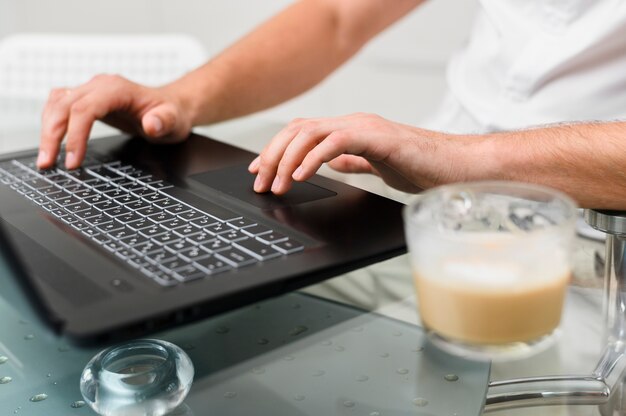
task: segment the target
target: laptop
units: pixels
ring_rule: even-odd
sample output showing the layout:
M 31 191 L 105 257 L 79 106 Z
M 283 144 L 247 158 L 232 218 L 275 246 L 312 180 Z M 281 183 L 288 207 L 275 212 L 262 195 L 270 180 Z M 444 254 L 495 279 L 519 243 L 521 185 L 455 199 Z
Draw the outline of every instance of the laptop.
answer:
M 246 169 L 256 154 L 193 133 L 184 143 L 166 146 L 151 144 L 140 138 L 121 135 L 91 141 L 83 167 L 70 172 L 61 167 L 39 172 L 35 166 L 36 150 L 0 156 L 0 226 L 19 261 L 31 289 L 50 327 L 77 343 L 98 344 L 132 338 L 222 312 L 303 287 L 400 254 L 406 251 L 401 214 L 402 204 L 318 175 L 306 182 L 296 183 L 287 195 L 257 194 L 252 189 L 254 178 Z

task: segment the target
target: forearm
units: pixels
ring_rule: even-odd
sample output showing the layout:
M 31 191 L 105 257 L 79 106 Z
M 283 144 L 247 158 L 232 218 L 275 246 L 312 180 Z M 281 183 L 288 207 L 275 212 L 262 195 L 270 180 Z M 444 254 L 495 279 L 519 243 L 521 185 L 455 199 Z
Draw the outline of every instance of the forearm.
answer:
M 582 207 L 626 210 L 626 122 L 565 125 L 482 136 L 458 138 L 462 145 L 457 148 L 466 155 L 457 154 L 463 161 L 459 166 L 463 180 L 497 179 L 529 182 L 547 185 L 563 191 L 575 198 Z
M 358 0 L 338 2 L 334 0 L 301 0 L 265 23 L 206 64 L 166 88 L 175 91 L 192 115 L 194 125 L 211 123 L 247 114 L 274 106 L 307 90 L 319 82 L 358 51 L 370 38 L 406 13 L 421 1 L 415 0 L 395 0 L 391 3 L 379 0 Z

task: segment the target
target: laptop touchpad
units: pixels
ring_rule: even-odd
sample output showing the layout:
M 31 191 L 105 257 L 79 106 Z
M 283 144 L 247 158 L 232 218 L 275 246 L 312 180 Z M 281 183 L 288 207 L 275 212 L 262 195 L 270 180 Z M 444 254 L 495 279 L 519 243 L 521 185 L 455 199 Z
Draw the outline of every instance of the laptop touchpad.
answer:
M 325 188 L 305 182 L 293 182 L 291 190 L 286 194 L 282 196 L 277 196 L 270 193 L 260 194 L 254 192 L 253 187 L 255 176 L 249 173 L 247 169 L 247 165 L 240 165 L 193 175 L 187 178 L 203 184 L 221 192 L 258 207 L 262 209 L 271 209 L 300 204 L 334 196 L 337 194 Z

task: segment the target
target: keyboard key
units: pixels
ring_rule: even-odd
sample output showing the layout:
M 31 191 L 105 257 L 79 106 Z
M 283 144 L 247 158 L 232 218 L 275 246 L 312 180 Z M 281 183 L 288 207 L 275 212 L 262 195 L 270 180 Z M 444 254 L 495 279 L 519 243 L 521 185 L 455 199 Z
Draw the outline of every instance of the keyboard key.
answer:
M 91 197 L 85 198 L 84 197 L 83 201 L 90 204 L 94 204 L 94 205 L 103 201 L 109 200 L 108 199 L 108 198 L 102 194 L 99 194 L 99 193 Z
M 272 258 L 277 257 L 281 255 L 281 253 L 275 249 L 256 240 L 250 238 L 250 239 L 238 241 L 233 244 L 236 247 L 246 252 L 259 260 L 266 260 Z
M 134 196 L 130 194 L 125 194 L 114 198 L 118 203 L 125 205 L 131 204 L 141 200 L 139 198 Z
M 124 223 L 127 224 L 135 221 L 142 220 L 145 218 L 134 212 L 129 212 L 129 213 L 116 217 L 119 221 Z
M 257 224 L 246 228 L 242 230 L 242 232 L 251 236 L 257 236 L 269 233 L 271 233 L 273 230 L 268 227 L 263 225 Z
M 165 248 L 172 253 L 176 253 L 176 254 L 189 249 L 191 248 L 195 248 L 196 246 L 192 243 L 189 241 L 181 239 L 179 239 L 179 240 L 165 244 Z
M 194 220 L 204 216 L 204 214 L 198 211 L 192 210 L 178 215 L 179 217 L 188 221 Z
M 177 257 L 172 259 L 171 259 L 160 262 L 160 267 L 165 270 L 171 270 L 175 271 L 176 269 L 180 269 L 190 264 L 189 263 L 189 262 L 181 258 Z
M 207 258 L 201 259 L 195 262 L 195 265 L 199 266 L 203 270 L 208 274 L 215 274 L 232 269 L 233 268 L 229 264 L 222 260 L 213 256 Z
M 139 220 L 127 223 L 127 226 L 132 229 L 136 231 L 142 230 L 148 228 L 152 227 L 156 224 L 151 221 L 143 217 Z
M 59 199 L 55 199 L 55 202 L 60 206 L 65 208 L 71 205 L 77 204 L 83 202 L 81 200 L 73 196 L 68 197 L 70 198 Z
M 217 223 L 205 228 L 204 229 L 204 230 L 214 235 L 219 235 L 219 234 L 228 232 L 233 231 L 233 229 L 224 223 Z
M 104 191 L 104 194 L 110 198 L 114 199 L 119 197 L 123 197 L 130 194 L 124 190 L 120 188 L 115 188 L 110 190 Z
M 173 229 L 177 228 L 182 227 L 188 224 L 187 222 L 179 218 L 174 218 L 174 219 L 161 223 L 161 225 L 169 229 Z
M 139 199 L 134 202 L 129 203 L 124 205 L 128 208 L 132 210 L 139 210 L 145 208 L 150 207 L 149 203 L 140 199 Z
M 153 204 L 156 206 L 163 209 L 181 205 L 178 202 L 170 198 L 166 198 L 164 199 L 159 201 Z
M 170 252 L 167 251 L 162 248 L 157 249 L 152 251 L 145 257 L 155 264 L 160 265 L 164 262 L 169 262 L 177 259 L 177 257 Z
M 155 191 L 146 187 L 142 187 L 141 189 L 136 190 L 132 192 L 132 194 L 138 197 L 142 198 L 156 193 Z
M 167 208 L 166 207 L 166 211 L 172 214 L 177 215 L 191 211 L 190 207 L 185 205 L 177 204 L 178 205 L 171 206 Z M 154 205 L 158 205 L 158 202 L 157 204 Z
M 218 223 L 218 222 L 215 218 L 211 217 L 205 215 L 205 216 L 200 217 L 195 219 L 189 222 L 191 223 L 202 228 Z
M 165 228 L 157 225 L 154 225 L 154 226 L 140 230 L 139 232 L 143 235 L 151 238 L 168 232 L 169 231 Z
M 177 218 L 173 215 L 166 212 L 162 211 L 148 216 L 148 220 L 149 219 L 157 223 L 161 223 L 163 222 L 170 221 Z
M 238 230 L 232 230 L 225 233 L 222 233 L 218 235 L 218 239 L 219 238 L 227 242 L 231 242 L 248 239 L 249 237 Z
M 111 218 L 101 213 L 99 213 L 99 215 L 88 218 L 85 221 L 91 225 L 93 226 L 97 226 L 112 222 Z
M 123 224 L 116 220 L 113 220 L 113 221 L 96 226 L 99 230 L 105 233 L 111 233 L 115 231 L 121 230 L 125 228 L 124 224 Z
M 167 232 L 167 233 L 162 234 L 152 238 L 152 241 L 156 241 L 158 243 L 163 245 L 180 240 L 182 238 L 181 237 L 171 232 Z
M 123 228 L 123 229 L 110 232 L 109 236 L 114 239 L 119 240 L 137 235 L 135 231 L 132 230 L 127 227 Z
M 284 254 L 289 254 L 300 251 L 304 249 L 303 245 L 297 241 L 289 239 L 291 240 L 285 240 L 274 244 L 272 247 Z
M 256 259 L 249 254 L 238 249 L 234 248 L 229 248 L 229 249 L 221 251 L 215 254 L 216 258 L 223 260 L 228 263 L 235 267 L 242 267 L 256 262 Z
M 209 257 L 210 253 L 206 250 L 201 247 L 193 247 L 183 251 L 179 253 L 179 256 L 188 261 L 194 261 L 205 258 Z
M 156 214 L 162 212 L 162 210 L 158 208 L 151 206 L 147 206 L 149 207 L 146 207 L 135 211 L 142 215 L 148 217 L 148 216 Z
M 114 207 L 103 210 L 104 213 L 109 216 L 113 218 L 124 215 L 128 214 L 131 212 L 128 208 L 121 206 L 114 206 Z
M 174 271 L 173 275 L 175 278 L 185 282 L 202 278 L 206 276 L 206 273 L 195 265 L 189 264 L 175 271 Z
M 86 203 L 82 201 L 78 203 L 65 206 L 63 207 L 68 211 L 74 213 L 76 213 L 80 211 L 89 210 L 93 207 Z
M 214 239 L 209 241 L 202 244 L 202 248 L 203 247 L 207 249 L 211 252 L 213 253 L 228 249 L 230 246 L 229 244 L 222 240 L 216 238 Z
M 151 241 L 146 241 L 148 242 L 140 243 L 137 244 L 133 246 L 132 245 L 132 249 L 139 253 L 141 255 L 147 255 L 158 252 L 164 252 L 164 251 L 161 247 L 161 246 L 156 243 Z
M 168 182 L 160 180 L 157 180 L 159 181 L 149 183 L 148 186 L 152 188 L 157 190 L 170 188 L 174 186 Z
M 159 193 L 154 193 L 150 195 L 146 195 L 141 198 L 145 200 L 146 201 L 152 203 L 157 203 L 155 202 L 161 201 L 168 198 L 164 195 Z
M 205 231 L 200 231 L 202 232 L 187 237 L 187 239 L 197 244 L 203 244 L 213 239 L 213 235 L 210 234 Z
M 96 228 L 86 228 L 82 230 L 81 229 L 82 233 L 89 237 L 93 237 L 99 234 L 98 230 L 94 229 Z
M 129 246 L 132 248 L 144 243 L 150 241 L 148 238 L 139 234 L 135 234 L 120 239 L 120 242 L 125 245 Z
M 191 224 L 187 224 L 187 225 L 174 229 L 174 232 L 182 237 L 186 237 L 195 235 L 196 234 L 200 233 L 203 231 L 201 229 Z
M 243 229 L 252 226 L 256 225 L 256 222 L 252 220 L 243 217 L 235 220 L 228 221 L 227 224 L 237 229 Z
M 102 211 L 113 208 L 119 206 L 113 200 L 109 199 L 106 200 L 95 204 L 93 206 L 98 209 Z
M 86 219 L 94 217 L 98 217 L 102 215 L 102 213 L 98 210 L 94 208 L 89 208 L 89 209 L 78 212 L 76 214 L 77 217 L 82 219 Z
M 260 241 L 267 244 L 274 244 L 288 239 L 288 237 L 280 233 L 273 231 L 273 232 L 261 235 L 257 237 L 256 238 Z
M 111 240 L 104 234 L 95 234 L 97 235 L 92 236 L 92 240 L 95 242 L 99 244 L 104 244 L 109 242 Z

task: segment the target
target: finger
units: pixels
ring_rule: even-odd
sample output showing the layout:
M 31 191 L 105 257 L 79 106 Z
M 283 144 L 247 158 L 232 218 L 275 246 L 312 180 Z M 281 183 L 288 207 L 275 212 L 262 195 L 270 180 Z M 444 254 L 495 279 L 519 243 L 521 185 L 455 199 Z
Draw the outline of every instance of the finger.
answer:
M 257 175 L 253 187 L 255 192 L 259 193 L 268 192 L 274 179 L 278 163 L 285 149 L 288 144 L 298 132 L 302 124 L 306 120 L 302 119 L 295 119 L 286 126 L 277 134 L 273 137 L 261 152 L 258 158 Z
M 75 169 L 79 167 L 83 159 L 86 152 L 87 141 L 89 137 L 91 129 L 95 121 L 102 118 L 109 113 L 117 109 L 122 107 L 131 95 L 119 94 L 112 89 L 104 93 L 98 94 L 93 93 L 87 94 L 77 101 L 72 104 L 69 111 L 69 121 L 67 131 L 66 156 L 65 164 L 67 169 Z
M 144 134 L 146 138 L 155 140 L 161 142 L 176 142 L 187 137 L 189 132 L 187 127 L 182 125 L 179 119 L 176 107 L 170 103 L 163 103 L 151 109 L 142 116 L 141 121 Z
M 258 156 L 249 164 L 248 169 L 248 171 L 253 174 L 259 173 L 258 172 L 258 171 L 260 163 L 260 156 Z
M 82 89 L 59 88 L 52 90 L 50 94 L 42 115 L 42 125 L 38 159 L 37 160 L 37 166 L 42 169 L 51 167 L 55 162 L 59 151 L 60 145 L 67 130 L 69 117 L 69 109 L 73 101 L 83 96 L 84 92 Z
M 344 173 L 362 173 L 377 174 L 376 170 L 372 166 L 369 161 L 368 161 L 362 157 L 358 156 L 343 154 L 332 160 L 328 164 L 331 168 L 337 171 Z
M 334 130 L 342 128 L 350 122 L 346 117 L 331 118 L 310 120 L 300 119 L 295 120 L 272 139 L 266 148 L 261 152 L 258 173 L 254 188 L 256 192 L 265 192 L 271 190 L 277 194 L 285 193 L 291 185 L 291 175 L 308 151 Z
M 329 162 L 338 157 L 344 154 L 357 155 L 363 154 L 366 149 L 366 140 L 361 138 L 358 132 L 351 132 L 347 130 L 334 131 L 307 154 L 300 165 L 294 173 L 294 179 L 300 181 L 308 179 L 321 167 L 323 163 Z

